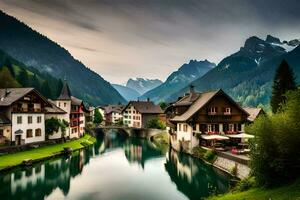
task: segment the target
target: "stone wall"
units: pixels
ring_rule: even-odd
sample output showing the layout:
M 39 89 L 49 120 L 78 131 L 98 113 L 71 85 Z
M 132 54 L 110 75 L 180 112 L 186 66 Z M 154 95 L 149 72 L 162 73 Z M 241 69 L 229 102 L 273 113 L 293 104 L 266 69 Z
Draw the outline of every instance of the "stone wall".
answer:
M 213 164 L 214 166 L 223 170 L 229 173 L 231 173 L 232 170 L 235 166 L 237 170 L 236 172 L 236 176 L 241 179 L 243 179 L 249 176 L 250 170 L 250 168 L 246 165 L 239 163 L 229 159 L 218 156 L 214 163 Z

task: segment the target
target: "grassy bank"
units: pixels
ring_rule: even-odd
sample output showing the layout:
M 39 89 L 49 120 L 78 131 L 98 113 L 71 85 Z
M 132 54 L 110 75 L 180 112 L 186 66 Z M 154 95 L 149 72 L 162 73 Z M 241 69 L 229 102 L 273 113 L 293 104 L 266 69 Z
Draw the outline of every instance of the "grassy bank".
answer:
M 255 188 L 242 192 L 231 192 L 222 196 L 212 197 L 207 200 L 300 200 L 300 180 L 299 180 L 294 183 L 289 185 L 277 188 L 270 189 L 260 188 Z
M 168 133 L 162 133 L 158 134 L 154 136 L 153 137 L 153 141 L 152 141 L 155 145 L 156 146 L 164 152 L 168 152 L 167 151 L 169 148 L 169 138 Z
M 207 149 L 205 149 L 201 147 L 194 147 L 192 151 L 192 155 L 198 158 L 203 159 L 203 160 L 212 164 L 216 159 L 217 158 L 216 154 L 213 150 Z
M 22 163 L 22 161 L 28 159 L 37 160 L 49 157 L 61 151 L 65 148 L 68 147 L 73 149 L 74 150 L 80 149 L 95 142 L 95 138 L 87 134 L 85 136 L 79 139 L 64 143 L 46 146 L 35 149 L 20 152 L 11 154 L 7 154 L 2 156 L 0 156 L 0 170 L 5 168 L 10 167 L 16 166 Z

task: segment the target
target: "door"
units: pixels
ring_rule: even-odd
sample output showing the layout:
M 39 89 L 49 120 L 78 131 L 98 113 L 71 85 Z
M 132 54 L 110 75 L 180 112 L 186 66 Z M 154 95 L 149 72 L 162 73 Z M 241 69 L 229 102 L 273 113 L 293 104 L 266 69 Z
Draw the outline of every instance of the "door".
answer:
M 21 135 L 16 135 L 15 138 L 15 144 L 17 145 L 21 145 Z

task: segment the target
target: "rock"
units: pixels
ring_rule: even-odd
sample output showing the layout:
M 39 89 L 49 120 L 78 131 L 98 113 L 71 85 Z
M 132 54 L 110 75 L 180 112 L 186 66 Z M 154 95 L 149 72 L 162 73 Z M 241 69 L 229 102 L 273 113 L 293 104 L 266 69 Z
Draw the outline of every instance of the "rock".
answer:
M 72 153 L 73 152 L 72 148 L 68 147 L 65 147 L 63 151 L 62 150 L 63 153 L 68 155 Z
M 25 159 L 27 160 L 23 160 L 22 164 L 25 166 L 31 166 L 33 164 L 33 160 L 31 159 Z

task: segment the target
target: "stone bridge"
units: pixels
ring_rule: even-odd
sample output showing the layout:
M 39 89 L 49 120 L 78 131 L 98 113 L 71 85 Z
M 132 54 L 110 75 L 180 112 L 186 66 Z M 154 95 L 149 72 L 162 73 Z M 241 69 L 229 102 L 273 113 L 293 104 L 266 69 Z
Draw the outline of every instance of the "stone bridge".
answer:
M 116 126 L 101 126 L 103 127 L 99 127 L 95 128 L 95 131 L 101 131 L 106 134 L 109 134 L 109 131 L 112 130 L 119 130 L 119 131 L 124 133 L 127 134 L 128 137 L 133 137 L 149 139 L 155 135 L 162 133 L 166 133 L 166 130 L 155 129 L 139 128 L 124 127 Z

